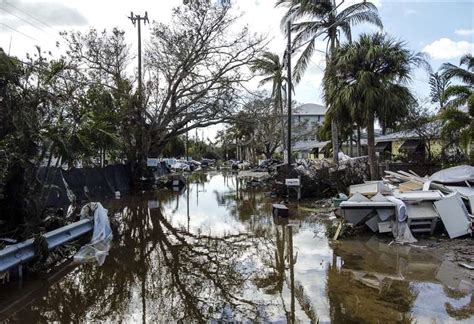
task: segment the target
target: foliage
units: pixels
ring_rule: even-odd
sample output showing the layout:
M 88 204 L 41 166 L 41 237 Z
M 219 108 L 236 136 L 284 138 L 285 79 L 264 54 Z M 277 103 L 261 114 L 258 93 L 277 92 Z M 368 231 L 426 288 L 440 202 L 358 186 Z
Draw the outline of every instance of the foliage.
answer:
M 339 13 L 334 3 L 329 1 L 285 0 L 278 0 L 276 6 L 284 6 L 289 8 L 282 19 L 283 28 L 288 21 L 292 22 L 291 32 L 297 33 L 294 39 L 294 48 L 305 47 L 299 58 L 294 69 L 294 78 L 297 83 L 300 81 L 305 71 L 316 48 L 316 40 L 320 35 L 328 42 L 327 46 L 329 47 L 332 41 L 334 45 L 339 46 L 341 33 L 350 43 L 352 39 L 351 28 L 362 23 L 369 23 L 381 28 L 383 27 L 375 5 L 366 1 L 350 5 Z M 331 54 L 327 51 L 327 58 Z
M 467 151 L 474 138 L 474 59 L 471 54 L 466 54 L 461 58 L 459 67 L 449 63 L 443 64 L 441 69 L 443 76 L 449 79 L 458 80 L 463 84 L 450 85 L 445 92 L 447 108 L 442 112 L 441 117 L 444 122 L 442 133 L 443 138 L 447 141 L 447 146 L 460 146 Z M 471 151 L 466 154 L 472 157 Z M 466 65 L 466 69 L 461 68 Z
M 261 57 L 253 61 L 251 67 L 251 71 L 260 73 L 264 77 L 260 82 L 260 86 L 270 82 L 272 83 L 272 92 L 271 96 L 274 101 L 274 114 L 280 114 L 281 118 L 280 126 L 281 130 L 281 138 L 282 146 L 286 147 L 284 127 L 285 122 L 284 121 L 283 95 L 284 87 L 283 83 L 287 83 L 287 79 L 284 73 L 284 65 L 277 54 L 270 52 L 264 52 Z
M 376 118 L 385 127 L 395 127 L 396 121 L 407 114 L 408 107 L 413 101 L 413 96 L 406 85 L 410 80 L 410 76 L 414 67 L 425 64 L 424 55 L 416 54 L 406 49 L 404 43 L 391 39 L 383 34 L 378 33 L 372 35 L 362 34 L 357 42 L 345 44 L 335 50 L 332 60 L 335 74 L 327 69 L 323 80 L 325 91 L 325 99 L 333 108 L 328 117 L 343 121 L 350 115 L 367 126 L 369 157 L 372 179 L 377 177 L 376 163 L 374 145 L 374 123 Z
M 242 108 L 236 116 L 231 126 L 226 129 L 225 133 L 221 134 L 221 142 L 227 146 L 231 143 L 237 142 L 238 146 L 246 147 L 254 154 L 264 154 L 267 159 L 271 158 L 281 143 L 280 130 L 280 115 L 276 114 L 272 104 L 272 99 L 261 94 L 254 97 L 250 97 L 247 102 Z
M 253 35 L 245 28 L 237 32 L 233 26 L 237 18 L 230 15 L 229 6 L 215 5 L 208 1 L 200 0 L 174 10 L 170 25 L 156 24 L 152 32 L 152 39 L 146 55 L 146 67 L 150 74 L 142 94 L 136 91 L 134 85 L 136 78 L 129 73 L 130 47 L 125 40 L 125 33 L 117 29 L 99 32 L 93 28 L 86 32 L 63 32 L 58 47 L 65 47 L 65 55 L 55 59 L 38 49 L 23 62 L 0 51 L 0 170 L 1 218 L 15 225 L 29 223 L 29 229 L 35 229 L 44 217 L 45 204 L 53 187 L 49 185 L 58 171 L 46 172 L 38 179 L 39 167 L 86 165 L 102 165 L 106 162 L 129 161 L 137 178 L 144 169 L 146 158 L 149 154 L 162 155 L 167 143 L 194 128 L 212 125 L 228 119 L 238 105 L 243 83 L 253 76 L 244 68 L 257 57 L 264 46 L 263 39 Z
M 258 56 L 263 47 L 263 39 L 251 35 L 247 28 L 233 32 L 233 24 L 237 18 L 230 15 L 229 7 L 216 6 L 207 1 L 193 1 L 183 8 L 174 9 L 171 25 L 157 24 L 153 28 L 151 42 L 146 55 L 146 66 L 150 71 L 151 79 L 147 87 L 148 100 L 146 118 L 149 122 L 144 150 L 147 151 L 147 146 L 157 151 L 170 139 L 196 128 L 209 126 L 228 120 L 234 113 L 241 95 L 242 83 L 250 79 L 252 75 L 247 75 L 244 68 Z
M 418 101 L 414 101 L 408 108 L 408 112 L 401 121 L 398 130 L 409 132 L 415 132 L 418 137 L 425 143 L 429 162 L 433 159 L 431 147 L 434 141 L 441 139 L 441 132 L 442 124 L 439 115 L 434 115 L 431 109 L 427 107 L 426 103 L 421 103 Z
M 62 59 L 53 60 L 46 57 L 44 52 L 37 48 L 37 52 L 32 55 L 28 55 L 25 62 L 6 55 L 0 49 L 1 83 L 0 92 L 2 98 L 1 102 L 0 135 L 0 151 L 6 157 L 0 161 L 1 168 L 0 184 L 4 192 L 4 200 L 0 201 L 1 216 L 13 225 L 23 223 L 26 217 L 30 215 L 31 225 L 37 224 L 41 219 L 45 210 L 45 203 L 52 187 L 48 185 L 54 174 L 46 173 L 43 179 L 38 179 L 39 167 L 43 164 L 50 166 L 54 162 L 55 166 L 63 161 L 70 162 L 74 154 L 76 147 L 69 145 L 69 141 L 76 136 L 75 131 L 75 120 L 70 112 L 77 109 L 78 101 L 70 95 L 79 89 L 78 85 L 65 78 L 65 74 L 73 73 L 73 68 Z M 34 230 L 34 227 L 27 227 L 24 231 Z
M 460 67 L 456 66 L 450 63 L 444 63 L 441 67 L 441 71 L 444 77 L 448 79 L 455 79 L 465 84 L 470 87 L 474 87 L 474 58 L 472 54 L 467 54 L 462 56 L 460 60 Z M 466 69 L 462 68 L 463 65 L 465 65 Z
M 451 144 L 458 144 L 466 149 L 473 140 L 474 138 L 474 92 L 471 91 L 468 103 L 468 108 L 466 112 L 461 110 L 458 106 L 453 105 L 448 107 L 442 114 L 441 116 L 445 122 L 442 131 L 442 136 Z
M 186 141 L 180 136 L 178 136 L 168 141 L 162 151 L 163 158 L 164 157 L 178 157 L 185 156 L 186 152 Z M 153 153 L 151 153 L 151 156 L 153 156 Z
M 429 80 L 430 89 L 431 103 L 439 103 L 439 109 L 441 110 L 445 107 L 446 103 L 446 96 L 447 98 L 446 90 L 450 85 L 450 80 L 445 75 L 438 73 L 431 73 Z
M 331 57 L 335 48 L 340 45 L 340 35 L 343 34 L 350 44 L 352 40 L 351 30 L 353 26 L 365 23 L 369 23 L 382 29 L 383 26 L 376 7 L 374 4 L 365 1 L 350 5 L 342 11 L 338 12 L 338 6 L 332 1 L 306 0 L 278 0 L 276 6 L 286 6 L 288 9 L 282 20 L 282 26 L 289 22 L 291 23 L 291 30 L 286 32 L 292 32 L 296 33 L 293 44 L 293 52 L 295 52 L 300 48 L 304 48 L 297 61 L 293 75 L 296 83 L 300 82 L 307 68 L 316 49 L 316 40 L 322 35 L 327 42 L 326 49 L 326 63 L 327 61 L 326 73 L 333 73 L 332 62 Z M 338 126 L 334 117 L 331 121 L 331 138 L 333 147 L 337 146 L 338 142 Z M 333 150 L 333 160 L 338 161 L 337 148 Z M 329 106 L 329 112 L 335 109 L 326 101 Z

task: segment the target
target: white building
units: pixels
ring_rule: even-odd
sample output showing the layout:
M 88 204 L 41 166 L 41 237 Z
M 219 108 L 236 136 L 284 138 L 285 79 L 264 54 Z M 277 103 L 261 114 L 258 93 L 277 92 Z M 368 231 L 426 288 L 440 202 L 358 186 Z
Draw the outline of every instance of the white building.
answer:
M 294 141 L 292 147 L 293 152 L 297 153 L 297 158 L 318 158 L 320 149 L 324 147 L 328 142 L 317 142 L 317 136 L 318 128 L 323 124 L 327 110 L 325 106 L 318 104 L 308 103 L 299 106 L 295 108 L 292 114 L 292 128 Z
M 318 104 L 308 103 L 296 107 L 292 113 L 292 127 L 294 130 L 294 134 L 298 141 L 305 140 L 316 140 L 316 134 L 319 126 L 323 124 L 327 108 L 323 106 Z

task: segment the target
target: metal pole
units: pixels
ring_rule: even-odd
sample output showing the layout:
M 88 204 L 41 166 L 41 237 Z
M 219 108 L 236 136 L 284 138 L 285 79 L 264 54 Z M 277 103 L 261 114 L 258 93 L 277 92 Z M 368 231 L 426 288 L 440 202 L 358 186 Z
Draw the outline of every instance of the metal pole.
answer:
M 291 70 L 291 56 L 292 52 L 291 45 L 291 22 L 288 22 L 287 25 L 288 40 L 287 45 L 287 92 L 288 116 L 288 120 L 287 143 L 288 165 L 288 167 L 291 167 L 291 125 L 291 117 L 292 113 L 291 109 L 292 93 L 292 83 L 291 79 L 292 75 Z
M 142 75 L 141 48 L 141 22 L 139 17 L 138 20 L 138 46 L 138 84 L 139 100 L 139 104 L 140 108 L 139 108 L 141 111 L 142 101 Z

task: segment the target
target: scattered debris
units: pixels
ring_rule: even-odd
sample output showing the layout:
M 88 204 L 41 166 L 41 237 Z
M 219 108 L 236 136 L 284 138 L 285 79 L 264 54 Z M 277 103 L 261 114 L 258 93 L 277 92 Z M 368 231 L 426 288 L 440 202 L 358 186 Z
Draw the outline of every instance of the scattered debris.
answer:
M 396 243 L 412 243 L 416 241 L 412 233 L 427 233 L 433 235 L 438 223 L 442 222 L 450 238 L 460 237 L 471 233 L 474 220 L 472 213 L 474 209 L 474 188 L 470 182 L 474 181 L 474 167 L 468 166 L 461 166 L 442 170 L 429 177 L 422 178 L 412 171 L 408 172 L 400 171 L 396 172 L 386 171 L 386 177 L 381 181 L 366 181 L 362 183 L 349 186 L 349 199 L 341 201 L 334 199 L 340 207 L 340 213 L 344 220 L 353 225 L 364 224 L 374 232 L 385 233 L 391 232 L 394 236 Z
M 99 265 L 103 264 L 108 253 L 113 236 L 108 217 L 107 215 L 108 211 L 98 202 L 93 202 L 84 206 L 81 210 L 81 219 L 89 218 L 93 217 L 94 223 L 93 235 L 90 243 L 82 247 L 74 256 L 74 260 L 81 262 L 96 261 Z M 94 216 L 90 216 L 92 212 Z
M 338 193 L 344 192 L 347 187 L 354 184 L 363 182 L 367 180 L 369 171 L 368 168 L 367 157 L 358 157 L 341 161 L 337 164 L 330 159 L 306 160 L 298 160 L 292 170 L 288 171 L 286 165 L 281 166 L 277 166 L 278 174 L 276 179 L 284 184 L 286 178 L 301 178 L 301 198 L 317 198 L 332 197 Z M 286 187 L 282 186 L 279 191 L 280 195 L 286 194 Z
M 335 234 L 333 238 L 333 240 L 337 240 L 342 228 L 343 224 L 343 223 L 344 222 L 340 221 Z
M 459 265 L 470 270 L 474 270 L 474 266 L 463 263 L 458 263 Z
M 471 223 L 464 203 L 458 194 L 456 193 L 435 202 L 433 202 L 441 218 L 450 238 L 454 238 L 462 236 L 471 233 L 470 225 Z
M 273 204 L 272 207 L 272 215 L 275 217 L 285 217 L 285 218 L 289 217 L 289 211 L 287 206 L 281 203 L 279 204 Z

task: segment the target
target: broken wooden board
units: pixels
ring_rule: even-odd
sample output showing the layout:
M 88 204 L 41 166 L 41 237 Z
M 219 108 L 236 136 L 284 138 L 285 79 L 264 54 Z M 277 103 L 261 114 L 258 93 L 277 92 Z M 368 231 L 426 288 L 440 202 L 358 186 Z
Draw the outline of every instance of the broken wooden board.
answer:
M 411 180 L 400 184 L 399 185 L 399 190 L 401 193 L 413 191 L 419 191 L 423 189 L 423 183 L 416 181 Z
M 466 235 L 471 233 L 470 226 L 470 220 L 469 222 L 467 211 L 462 200 L 458 194 L 454 194 L 441 200 L 434 202 L 435 207 L 442 220 L 450 238 L 454 238 Z
M 381 221 L 386 221 L 391 218 L 391 217 L 395 215 L 395 210 L 387 209 L 378 209 L 376 210 L 378 217 L 379 217 Z
M 388 221 L 389 222 L 379 222 L 378 225 L 378 229 L 380 233 L 387 233 L 392 232 L 392 222 Z
M 382 181 L 369 181 L 362 184 L 351 185 L 349 188 L 349 195 L 351 196 L 356 194 L 357 193 L 367 196 L 374 196 L 378 193 L 390 192 L 389 191 L 387 187 L 386 189 L 386 187 Z
M 428 201 L 426 200 L 432 201 L 439 200 L 443 198 L 443 196 L 441 192 L 437 190 L 431 190 L 429 191 L 418 191 L 398 192 L 394 192 L 394 196 L 399 199 L 403 201 Z
M 428 202 L 423 202 L 416 204 L 406 204 L 406 208 L 408 217 L 410 219 L 430 219 L 439 217 L 438 213 L 434 207 L 432 202 L 426 201 Z
M 378 226 L 379 220 L 378 215 L 375 215 L 370 218 L 365 223 L 373 232 L 377 232 L 378 230 Z
M 360 223 L 371 213 L 372 209 L 342 209 L 342 214 L 344 219 L 349 223 L 354 225 L 354 226 L 359 224 Z

